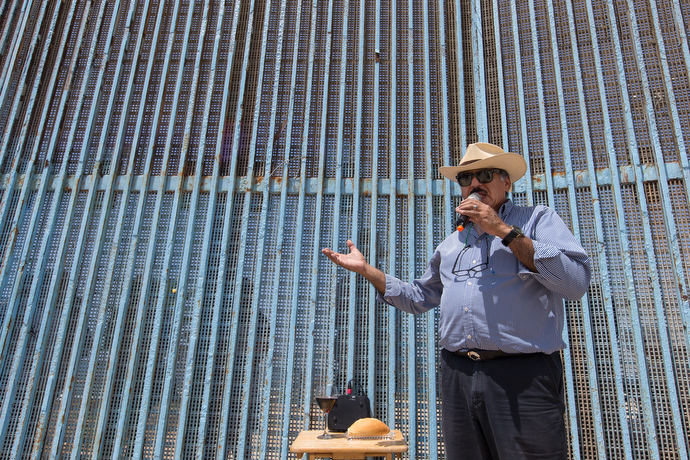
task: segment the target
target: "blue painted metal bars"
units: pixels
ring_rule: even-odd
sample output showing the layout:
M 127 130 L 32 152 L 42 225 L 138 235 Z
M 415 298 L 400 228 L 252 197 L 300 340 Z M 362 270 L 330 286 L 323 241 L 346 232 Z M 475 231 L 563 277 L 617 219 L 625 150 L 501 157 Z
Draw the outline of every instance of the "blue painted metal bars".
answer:
M 458 163 L 468 142 L 493 141 L 526 156 L 530 169 L 512 190 L 516 202 L 548 204 L 560 211 L 591 253 L 595 276 L 590 292 L 580 302 L 567 302 L 565 373 L 572 458 L 688 458 L 690 423 L 689 300 L 690 140 L 690 48 L 687 33 L 688 6 L 682 1 L 449 0 L 315 0 L 155 2 L 87 0 L 52 2 L 2 0 L 0 8 L 0 457 L 237 458 L 294 458 L 288 447 L 300 430 L 323 428 L 314 393 L 328 383 L 340 390 L 355 377 L 371 400 L 375 416 L 403 432 L 411 448 L 405 458 L 443 458 L 438 379 L 437 311 L 413 318 L 376 301 L 376 291 L 360 278 L 330 264 L 319 252 L 324 245 L 346 252 L 345 241 L 351 238 L 371 263 L 407 280 L 420 274 L 437 241 L 452 231 L 459 188 L 438 176 L 438 165 Z

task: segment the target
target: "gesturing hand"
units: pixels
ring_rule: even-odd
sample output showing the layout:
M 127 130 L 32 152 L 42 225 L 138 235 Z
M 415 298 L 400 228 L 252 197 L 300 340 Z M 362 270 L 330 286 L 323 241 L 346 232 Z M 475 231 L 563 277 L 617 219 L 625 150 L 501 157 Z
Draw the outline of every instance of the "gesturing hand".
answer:
M 382 271 L 374 267 L 368 263 L 362 254 L 351 240 L 347 240 L 347 245 L 350 251 L 350 254 L 342 254 L 334 251 L 328 248 L 323 248 L 322 253 L 328 257 L 334 263 L 342 267 L 355 272 L 363 276 L 372 283 L 375 288 L 383 294 L 386 290 L 386 276 Z
M 359 273 L 363 273 L 367 264 L 366 260 L 362 254 L 351 240 L 347 240 L 347 245 L 350 250 L 350 254 L 344 254 L 336 252 L 328 248 L 323 248 L 322 253 L 328 257 L 332 262 L 349 270 Z

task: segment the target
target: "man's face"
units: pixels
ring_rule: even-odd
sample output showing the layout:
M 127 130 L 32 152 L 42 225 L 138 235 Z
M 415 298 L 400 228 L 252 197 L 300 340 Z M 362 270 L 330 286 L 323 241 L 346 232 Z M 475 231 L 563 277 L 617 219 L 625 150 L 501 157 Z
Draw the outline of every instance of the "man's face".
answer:
M 507 192 L 510 190 L 511 184 L 509 177 L 502 179 L 500 174 L 497 170 L 493 175 L 493 179 L 487 183 L 481 183 L 476 176 L 472 177 L 472 181 L 469 186 L 461 187 L 462 197 L 464 199 L 474 192 L 479 194 L 483 203 L 491 206 L 494 210 L 498 211 L 503 203 L 507 200 Z M 472 173 L 477 172 L 478 170 L 469 172 Z

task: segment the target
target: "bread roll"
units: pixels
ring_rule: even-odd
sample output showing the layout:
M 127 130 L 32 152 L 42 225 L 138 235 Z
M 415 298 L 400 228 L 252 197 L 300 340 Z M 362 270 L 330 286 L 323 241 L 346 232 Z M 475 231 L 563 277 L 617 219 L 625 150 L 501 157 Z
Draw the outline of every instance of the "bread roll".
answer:
M 363 418 L 354 422 L 348 429 L 348 433 L 353 436 L 378 436 L 387 435 L 390 431 L 389 427 L 386 424 L 379 420 L 374 418 Z

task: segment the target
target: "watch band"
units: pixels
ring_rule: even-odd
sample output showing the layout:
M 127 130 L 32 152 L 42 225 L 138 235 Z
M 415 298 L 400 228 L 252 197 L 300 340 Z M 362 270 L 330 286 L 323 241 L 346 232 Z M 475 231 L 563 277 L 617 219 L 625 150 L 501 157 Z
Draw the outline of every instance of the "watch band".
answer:
M 506 237 L 502 239 L 502 244 L 507 247 L 513 240 L 519 237 L 524 236 L 524 234 L 520 227 L 513 225 L 512 224 L 511 229 L 511 230 Z

